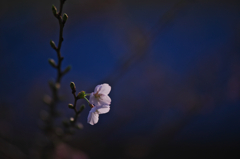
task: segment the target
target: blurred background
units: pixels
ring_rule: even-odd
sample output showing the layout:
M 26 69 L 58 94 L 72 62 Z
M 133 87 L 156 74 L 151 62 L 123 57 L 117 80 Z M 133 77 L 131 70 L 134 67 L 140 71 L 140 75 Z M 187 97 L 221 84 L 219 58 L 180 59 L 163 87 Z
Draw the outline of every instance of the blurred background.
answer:
M 84 110 L 79 119 L 85 129 L 77 131 L 70 141 L 57 147 L 55 158 L 66 159 L 100 159 L 105 158 L 118 159 L 187 158 L 212 158 L 221 157 L 226 158 L 239 152 L 240 145 L 240 2 L 236 0 L 116 0 L 67 0 L 64 6 L 63 12 L 68 14 L 69 18 L 64 29 L 64 40 L 61 52 L 64 58 L 63 67 L 72 65 L 72 70 L 63 78 L 60 91 L 63 101 L 58 105 L 58 109 L 62 116 L 59 120 L 73 116 L 73 112 L 66 105 L 74 101 L 68 84 L 73 80 L 77 87 L 77 91 L 85 90 L 90 93 L 97 84 L 108 83 L 113 87 L 109 95 L 112 99 L 111 109 L 109 113 L 100 116 L 99 122 L 93 126 L 87 123 L 88 107 Z M 42 101 L 44 94 L 52 95 L 47 81 L 56 78 L 56 71 L 48 63 L 48 58 L 58 59 L 56 54 L 49 44 L 50 39 L 58 42 L 59 26 L 57 21 L 52 14 L 51 7 L 53 3 L 59 8 L 59 0 L 44 0 L 38 1 L 22 0 L 0 1 L 0 110 L 0 158 L 30 158 L 35 155 L 44 137 L 41 128 L 40 111 L 49 109 Z

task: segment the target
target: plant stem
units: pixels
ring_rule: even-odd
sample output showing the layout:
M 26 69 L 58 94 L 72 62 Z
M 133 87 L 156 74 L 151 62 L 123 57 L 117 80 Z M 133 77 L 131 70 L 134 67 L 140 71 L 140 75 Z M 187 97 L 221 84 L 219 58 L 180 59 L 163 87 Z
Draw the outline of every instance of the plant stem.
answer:
M 51 87 L 52 93 L 52 101 L 50 105 L 50 117 L 48 121 L 46 123 L 47 126 L 46 131 L 50 136 L 53 136 L 54 134 L 54 119 L 57 115 L 56 108 L 57 103 L 59 100 L 58 91 L 60 87 L 60 83 L 63 75 L 64 75 L 61 69 L 61 65 L 62 65 L 63 58 L 61 54 L 61 48 L 63 40 L 63 32 L 64 24 L 65 24 L 62 19 L 62 15 L 63 5 L 66 0 L 60 0 L 60 7 L 59 11 L 55 16 L 58 20 L 60 29 L 59 30 L 59 36 L 58 45 L 54 50 L 56 51 L 58 59 L 57 65 L 56 67 L 57 71 L 57 75 L 55 83 L 53 87 Z

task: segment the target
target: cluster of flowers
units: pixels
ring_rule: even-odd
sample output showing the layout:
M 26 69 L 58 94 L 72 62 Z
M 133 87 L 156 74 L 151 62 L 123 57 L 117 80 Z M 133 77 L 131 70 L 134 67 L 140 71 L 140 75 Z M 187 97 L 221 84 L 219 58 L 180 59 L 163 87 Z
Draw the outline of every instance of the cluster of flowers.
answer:
M 107 95 L 109 94 L 111 90 L 111 86 L 108 85 L 110 84 L 103 83 L 105 84 L 97 85 L 95 88 L 94 92 L 91 93 L 90 96 L 89 102 L 92 104 L 92 107 L 89 113 L 88 118 L 88 123 L 92 125 L 96 124 L 98 122 L 99 118 L 99 114 L 104 114 L 110 111 L 111 98 Z

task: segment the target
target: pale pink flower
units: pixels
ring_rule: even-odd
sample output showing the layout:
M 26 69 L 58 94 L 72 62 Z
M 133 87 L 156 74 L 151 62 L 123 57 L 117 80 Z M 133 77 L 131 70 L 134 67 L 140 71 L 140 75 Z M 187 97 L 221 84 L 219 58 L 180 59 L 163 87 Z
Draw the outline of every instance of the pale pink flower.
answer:
M 98 122 L 99 118 L 99 114 L 104 114 L 110 111 L 110 106 L 108 105 L 104 105 L 100 106 L 96 106 L 91 109 L 88 116 L 88 123 L 92 125 L 96 124 Z
M 92 125 L 96 124 L 98 122 L 99 118 L 99 114 L 103 114 L 109 112 L 110 109 L 111 99 L 108 95 L 110 93 L 111 89 L 111 87 L 107 84 L 106 83 L 96 86 L 94 92 L 91 93 L 90 96 L 89 102 L 95 106 L 90 110 L 88 117 L 88 123 Z
M 104 83 L 105 84 L 97 85 L 95 88 L 94 93 L 93 91 L 90 95 L 90 99 L 89 100 L 91 104 L 94 104 L 94 106 L 109 105 L 111 104 L 111 98 L 107 95 L 110 93 L 111 89 L 111 88 L 108 84 Z

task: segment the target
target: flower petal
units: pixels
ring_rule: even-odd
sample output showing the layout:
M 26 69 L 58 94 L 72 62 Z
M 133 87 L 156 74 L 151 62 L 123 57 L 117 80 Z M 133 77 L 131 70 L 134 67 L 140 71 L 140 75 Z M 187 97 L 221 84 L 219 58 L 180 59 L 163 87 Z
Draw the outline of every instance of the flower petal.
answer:
M 91 93 L 90 96 L 89 101 L 91 104 L 95 104 L 97 101 L 97 100 L 94 95 L 94 93 Z
M 96 124 L 98 122 L 99 118 L 99 114 L 95 111 L 93 111 L 93 107 L 89 113 L 88 118 L 88 123 L 92 125 Z
M 101 88 L 99 87 L 100 88 L 99 91 L 100 94 L 108 95 L 109 94 L 111 90 L 111 86 L 108 85 L 110 84 L 105 83 L 101 85 Z
M 94 104 L 94 106 L 101 106 L 102 104 L 101 105 L 100 100 L 96 99 L 94 95 L 90 95 L 89 103 L 90 102 L 92 104 Z
M 110 105 L 111 103 L 111 98 L 107 95 L 102 94 L 100 97 L 100 99 L 98 103 L 96 104 L 104 105 Z M 99 106 L 100 105 L 98 105 L 98 106 Z
M 99 90 L 100 92 L 100 90 L 102 86 L 103 85 L 97 85 L 95 88 L 94 93 L 97 93 Z
M 110 106 L 108 105 L 103 105 L 99 107 L 98 106 L 97 112 L 100 114 L 104 114 L 109 112 L 110 110 Z

